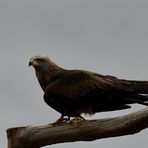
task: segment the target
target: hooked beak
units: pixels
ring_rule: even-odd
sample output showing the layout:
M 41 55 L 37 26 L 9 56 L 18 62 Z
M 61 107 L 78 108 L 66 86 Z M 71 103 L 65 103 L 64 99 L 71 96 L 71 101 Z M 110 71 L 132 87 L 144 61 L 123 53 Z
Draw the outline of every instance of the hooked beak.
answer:
M 33 64 L 33 62 L 31 60 L 29 63 L 29 66 L 32 66 Z
M 29 62 L 29 66 L 33 66 L 33 67 L 38 65 L 38 62 L 34 59 L 32 58 Z
M 36 63 L 34 59 L 32 57 L 29 62 L 29 66 L 32 66 Z

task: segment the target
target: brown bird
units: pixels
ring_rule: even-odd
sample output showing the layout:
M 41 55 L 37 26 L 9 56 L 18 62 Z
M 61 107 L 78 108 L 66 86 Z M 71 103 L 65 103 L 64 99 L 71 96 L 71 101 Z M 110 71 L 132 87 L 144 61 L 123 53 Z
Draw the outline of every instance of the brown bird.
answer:
M 115 77 L 107 75 L 103 75 L 92 72 L 81 70 L 70 70 L 64 69 L 60 67 L 53 62 L 46 56 L 35 56 L 30 59 L 29 66 L 33 66 L 35 70 L 37 78 L 40 84 L 40 85 L 44 92 L 44 99 L 47 104 L 55 110 L 61 113 L 61 117 L 55 123 L 61 123 L 70 121 L 70 117 L 74 117 L 71 121 L 77 126 L 79 120 L 85 120 L 81 115 L 82 113 L 92 115 L 98 112 L 111 111 L 124 109 L 131 108 L 130 104 L 139 103 L 139 104 L 148 105 L 148 81 L 139 81 L 127 80 L 119 79 Z M 69 118 L 65 118 L 66 115 Z

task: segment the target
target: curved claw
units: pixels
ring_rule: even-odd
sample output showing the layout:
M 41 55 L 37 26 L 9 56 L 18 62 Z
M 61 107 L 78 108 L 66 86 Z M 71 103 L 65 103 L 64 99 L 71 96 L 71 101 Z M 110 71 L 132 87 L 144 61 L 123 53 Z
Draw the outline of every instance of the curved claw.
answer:
M 64 118 L 63 114 L 57 121 L 53 123 L 54 127 L 56 125 L 58 125 L 69 122 L 70 121 L 70 117 Z
M 85 120 L 86 122 L 85 118 L 81 117 L 83 116 L 77 116 L 79 117 L 74 117 L 70 122 L 71 125 L 76 128 L 81 125 L 82 125 L 82 122 L 83 124 Z

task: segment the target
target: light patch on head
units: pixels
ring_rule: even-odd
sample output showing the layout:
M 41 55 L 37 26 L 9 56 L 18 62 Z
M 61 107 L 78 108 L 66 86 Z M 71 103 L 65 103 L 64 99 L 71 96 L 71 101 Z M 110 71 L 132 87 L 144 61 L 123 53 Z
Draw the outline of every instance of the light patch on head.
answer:
M 33 56 L 30 60 L 29 65 L 36 66 L 37 66 L 42 62 L 39 62 L 39 60 L 43 60 L 44 62 L 48 63 L 48 67 L 50 67 L 50 69 L 59 69 L 59 66 L 58 66 L 53 62 L 50 60 L 50 58 L 44 55 L 35 55 L 37 56 Z M 47 65 L 46 64 L 46 66 L 47 66 Z
M 49 58 L 45 55 L 41 54 L 43 55 L 38 55 L 34 56 L 29 60 L 32 61 L 39 59 L 49 60 Z
M 48 61 L 49 63 L 49 58 L 47 56 L 43 55 L 37 55 L 35 56 L 34 56 L 30 59 L 29 66 L 32 66 L 30 65 L 34 66 L 38 66 L 39 64 L 38 60 L 39 62 L 39 60 Z

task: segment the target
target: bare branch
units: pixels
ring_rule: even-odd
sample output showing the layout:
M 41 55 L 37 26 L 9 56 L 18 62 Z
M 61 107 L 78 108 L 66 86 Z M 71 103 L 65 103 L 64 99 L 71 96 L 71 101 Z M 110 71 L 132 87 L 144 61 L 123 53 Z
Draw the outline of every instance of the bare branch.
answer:
M 139 132 L 144 129 L 148 127 L 148 108 L 146 108 L 139 111 L 126 115 L 118 117 L 95 120 L 85 121 L 82 125 L 77 128 L 72 127 L 70 124 L 64 124 L 60 126 L 56 126 L 54 127 L 51 123 L 50 125 L 38 126 L 31 126 L 23 127 L 11 128 L 7 130 L 8 142 L 8 148 L 39 148 L 43 146 L 50 145 L 58 143 L 70 142 L 79 141 L 90 141 L 103 138 L 113 137 L 125 135 L 134 134 Z

